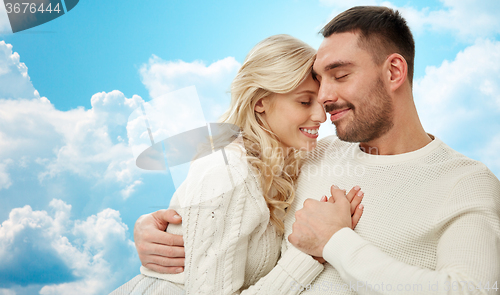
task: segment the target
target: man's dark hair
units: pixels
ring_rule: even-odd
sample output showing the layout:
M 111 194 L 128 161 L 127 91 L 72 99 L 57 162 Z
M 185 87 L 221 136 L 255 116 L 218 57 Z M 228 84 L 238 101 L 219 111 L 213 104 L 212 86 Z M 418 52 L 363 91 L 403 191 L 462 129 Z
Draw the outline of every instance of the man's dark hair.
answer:
M 374 6 L 358 6 L 349 9 L 339 14 L 326 25 L 320 32 L 325 38 L 330 36 L 335 33 L 354 32 L 359 33 L 358 45 L 362 48 L 370 52 L 375 63 L 379 65 L 392 53 L 397 53 L 402 55 L 405 59 L 408 65 L 408 78 L 411 86 L 412 84 L 414 67 L 415 43 L 411 32 L 405 20 L 398 11 L 386 7 Z

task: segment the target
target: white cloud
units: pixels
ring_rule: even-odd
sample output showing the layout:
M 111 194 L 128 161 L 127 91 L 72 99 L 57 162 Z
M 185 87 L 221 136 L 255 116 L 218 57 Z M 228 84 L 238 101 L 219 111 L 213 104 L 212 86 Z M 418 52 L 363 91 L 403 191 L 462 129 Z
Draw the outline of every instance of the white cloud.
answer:
M 419 33 L 426 29 L 439 32 L 450 32 L 457 36 L 463 41 L 470 43 L 474 42 L 476 38 L 485 38 L 492 37 L 500 33 L 500 18 L 496 17 L 500 14 L 500 2 L 495 0 L 476 1 L 472 0 L 440 0 L 443 8 L 435 10 L 426 7 L 422 9 L 418 9 L 409 5 L 402 6 L 398 6 L 389 1 L 365 0 L 349 0 L 345 1 L 337 0 L 320 0 L 321 4 L 334 7 L 330 18 L 351 7 L 361 5 L 380 5 L 390 7 L 399 10 L 408 22 L 410 27 L 414 33 Z
M 154 98 L 178 89 L 198 84 L 204 86 L 216 84 L 215 87 L 220 87 L 219 83 L 232 78 L 240 65 L 232 56 L 215 62 L 207 67 L 203 61 L 195 61 L 191 63 L 180 61 L 173 62 L 171 61 L 165 61 L 154 55 L 150 59 L 148 64 L 141 67 L 140 71 L 144 84 L 149 91 L 151 96 Z M 227 87 L 230 85 L 223 82 L 223 87 Z
M 142 112 L 138 112 L 132 116 L 127 127 L 129 142 L 133 148 L 136 156 L 151 144 L 151 138 L 156 142 L 165 138 L 206 126 L 206 122 L 215 122 L 229 106 L 230 100 L 230 85 L 241 65 L 232 57 L 228 57 L 208 65 L 201 61 L 195 61 L 190 63 L 182 61 L 165 61 L 158 57 L 153 55 L 147 64 L 143 65 L 140 70 L 142 81 L 148 90 L 153 100 L 144 105 L 145 111 L 151 130 L 151 134 L 147 133 L 141 120 Z M 162 158 L 149 154 L 146 162 L 141 160 L 142 167 L 159 168 L 166 161 Z M 176 166 L 168 169 L 176 188 L 186 175 Z M 125 198 L 129 190 L 124 190 L 121 195 Z M 166 150 L 168 156 L 174 150 Z M 190 154 L 188 149 L 185 154 Z
M 2 0 L 0 0 L 0 34 L 5 33 L 12 33 L 12 31 L 8 17 L 8 15 L 5 8 L 4 1 Z
M 127 99 L 119 90 L 97 93 L 90 98 L 92 107 L 89 111 L 81 107 L 67 111 L 58 111 L 45 97 L 41 98 L 31 83 L 26 65 L 20 61 L 19 55 L 12 51 L 12 46 L 0 41 L 0 159 L 11 159 L 20 167 L 24 167 L 29 171 L 31 167 L 37 167 L 39 181 L 43 182 L 68 172 L 79 177 L 95 180 L 99 183 L 115 182 L 121 186 L 120 193 L 124 199 L 129 198 L 141 182 L 140 176 L 142 172 L 135 166 L 135 160 L 128 142 L 123 139 L 134 126 L 127 126 L 128 115 L 144 101 L 137 95 Z M 199 61 L 188 63 L 182 61 L 168 62 L 154 56 L 140 70 L 143 82 L 153 98 L 186 86 L 196 85 L 207 121 L 214 121 L 226 109 L 230 99 L 227 93 L 231 81 L 240 65 L 231 57 L 213 63 L 207 66 Z M 9 174 L 10 165 L 0 161 L 0 189 L 7 189 L 17 182 Z M 184 117 L 192 118 L 189 112 L 193 110 L 188 109 Z
M 123 94 L 119 91 L 116 90 L 108 93 L 102 92 L 93 95 L 91 99 L 92 110 L 95 114 L 100 116 L 109 126 L 125 126 L 127 122 L 128 115 L 131 111 L 140 106 L 143 101 L 139 96 L 135 95 L 130 99 L 125 98 Z
M 462 148 L 462 152 L 466 152 L 477 159 L 481 160 L 488 166 L 496 166 L 495 174 L 500 175 L 500 168 L 492 153 L 483 153 L 478 151 L 492 149 L 498 145 L 498 138 L 500 138 L 500 81 L 500 41 L 480 40 L 458 53 L 454 61 L 444 61 L 439 67 L 431 66 L 426 68 L 426 73 L 424 77 L 415 81 L 414 90 L 416 104 L 423 124 L 427 131 L 447 139 L 453 144 Z
M 58 111 L 45 97 L 41 98 L 31 83 L 26 65 L 20 61 L 19 55 L 12 51 L 12 46 L 0 40 L 0 159 L 12 159 L 18 167 L 26 167 L 28 172 L 30 167 L 37 167 L 39 180 L 43 181 L 68 172 L 84 178 L 90 178 L 100 182 L 116 182 L 123 188 L 134 184 L 139 178 L 140 171 L 136 168 L 132 152 L 127 143 L 123 139 L 126 135 L 126 125 L 129 114 L 142 103 L 142 98 L 136 95 L 127 99 L 121 91 L 102 92 L 91 96 L 91 110 L 86 110 L 81 107 L 67 111 Z M 0 161 L 0 189 L 8 189 L 17 181 L 9 176 L 9 164 L 5 161 Z
M 23 98 L 27 99 L 36 98 L 40 98 L 37 92 L 33 86 L 28 75 L 26 65 L 20 61 L 20 57 L 18 53 L 12 51 L 12 45 L 4 43 L 6 41 L 0 41 L 0 98 Z
M 447 30 L 456 33 L 463 39 L 473 38 L 471 41 L 478 37 L 489 37 L 494 35 L 500 33 L 500 20 L 498 16 L 500 13 L 500 2 L 495 0 L 476 1 L 472 0 L 463 0 L 459 1 L 453 0 L 441 0 L 445 9 L 434 11 L 429 11 L 428 16 L 422 20 L 436 30 Z
M 397 9 L 405 19 L 413 34 L 422 34 L 425 30 L 429 28 L 429 22 L 428 18 L 429 10 L 430 9 L 426 8 L 419 10 L 415 8 L 410 6 L 406 6 L 398 7 L 390 2 L 382 2 L 378 5 L 389 7 L 393 9 Z
M 71 206 L 60 200 L 54 199 L 50 203 L 53 213 L 49 214 L 45 211 L 35 211 L 29 206 L 13 209 L 9 215 L 9 219 L 3 222 L 0 228 L 0 259 L 3 263 L 0 267 L 0 273 L 9 273 L 9 284 L 18 285 L 37 283 L 44 285 L 39 294 L 106 294 L 130 276 L 129 272 L 136 273 L 139 265 L 133 242 L 127 238 L 127 227 L 121 220 L 119 212 L 111 209 L 106 209 L 83 220 L 71 221 L 70 216 Z M 40 263 L 32 263 L 39 259 Z
M 213 63 L 207 66 L 204 62 L 196 61 L 190 63 L 182 61 L 165 61 L 154 55 L 150 59 L 148 63 L 143 65 L 140 70 L 142 81 L 150 93 L 151 97 L 155 98 L 178 89 L 195 85 L 204 111 L 205 117 L 208 121 L 215 121 L 225 110 L 229 105 L 230 97 L 228 94 L 231 82 L 235 76 L 240 65 L 233 57 L 228 57 Z
M 7 173 L 6 169 L 8 164 L 11 164 L 13 161 L 11 159 L 7 159 L 1 162 L 0 163 L 0 190 L 4 189 L 8 189 L 12 184 L 12 181 L 9 174 Z
M 81 107 L 67 111 L 59 111 L 45 98 L 40 96 L 31 83 L 27 67 L 21 62 L 18 54 L 12 51 L 12 46 L 0 41 L 0 190 L 20 189 L 15 184 L 26 182 L 17 178 L 29 173 L 43 183 L 47 183 L 56 177 L 70 174 L 79 179 L 87 179 L 94 183 L 114 184 L 116 193 L 129 198 L 142 182 L 141 173 L 135 166 L 135 160 L 127 142 L 123 140 L 127 135 L 126 125 L 129 114 L 142 103 L 142 98 L 135 96 L 128 98 L 119 91 L 96 93 L 91 99 L 92 108 L 87 110 Z M 31 206 L 12 209 L 7 220 L 0 226 L 0 286 L 12 288 L 0 290 L 6 294 L 31 294 L 39 285 L 40 294 L 105 294 L 138 272 L 139 263 L 133 244 L 127 237 L 128 228 L 121 220 L 119 212 L 111 209 L 106 209 L 83 220 L 71 220 L 71 206 L 60 200 L 52 200 L 49 212 L 33 210 Z M 55 181 L 56 193 L 69 198 L 76 198 L 63 194 L 64 187 L 74 184 Z
M 133 183 L 129 185 L 125 188 L 121 190 L 121 194 L 124 200 L 128 199 L 131 195 L 136 189 L 136 187 L 144 183 L 140 180 L 137 180 Z
M 36 163 L 45 167 L 43 172 L 39 176 L 40 181 L 67 172 L 73 173 L 82 177 L 89 177 L 120 182 L 128 184 L 136 180 L 138 172 L 135 168 L 132 152 L 126 143 L 118 141 L 117 136 L 126 134 L 126 121 L 129 113 L 141 99 L 137 96 L 128 99 L 120 92 L 114 91 L 106 94 L 102 93 L 96 95 L 92 98 L 93 108 L 87 111 L 82 108 L 66 111 L 59 111 L 51 104 L 38 99 L 26 100 L 0 100 L 0 117 L 4 123 L 0 125 L 0 158 L 10 158 L 18 160 L 25 166 L 29 164 L 29 159 L 36 159 Z M 114 98 L 106 105 L 100 104 L 110 97 Z
M 50 120 L 56 131 L 63 136 L 64 145 L 58 149 L 56 159 L 50 162 L 46 173 L 51 176 L 66 171 L 72 172 L 81 176 L 93 175 L 98 178 L 104 177 L 105 180 L 111 180 L 129 183 L 134 181 L 134 160 L 130 149 L 124 142 L 118 142 L 117 137 L 125 135 L 125 128 L 128 116 L 131 111 L 139 106 L 142 101 L 141 97 L 134 95 L 131 99 L 127 98 L 120 92 L 116 90 L 108 93 L 97 93 L 91 99 L 92 110 L 77 109 L 72 113 L 55 111 L 56 114 L 50 114 Z
M 6 289 L 0 289 L 0 295 L 16 295 L 16 292 L 14 290 Z
M 454 61 L 444 61 L 439 67 L 431 66 L 427 67 L 425 76 L 415 82 L 414 92 L 421 109 L 425 111 L 424 119 L 428 126 L 432 126 L 440 131 L 450 128 L 454 129 L 465 120 L 483 120 L 493 115 L 500 115 L 500 41 L 479 40 L 473 45 L 458 53 Z

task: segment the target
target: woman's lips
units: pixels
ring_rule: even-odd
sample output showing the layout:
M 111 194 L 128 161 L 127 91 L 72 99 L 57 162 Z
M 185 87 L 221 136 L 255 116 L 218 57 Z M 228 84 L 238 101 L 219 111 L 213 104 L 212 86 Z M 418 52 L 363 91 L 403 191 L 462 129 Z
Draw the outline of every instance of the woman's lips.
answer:
M 318 133 L 316 134 L 311 134 L 305 131 L 301 128 L 298 129 L 303 133 L 301 134 L 303 134 L 308 137 L 311 138 L 316 138 L 320 135 Z M 307 128 L 305 129 L 310 129 L 308 128 Z
M 350 108 L 347 108 L 349 109 L 345 109 L 336 111 L 330 113 L 331 115 L 331 121 L 333 122 L 340 119 L 341 118 L 346 115 Z

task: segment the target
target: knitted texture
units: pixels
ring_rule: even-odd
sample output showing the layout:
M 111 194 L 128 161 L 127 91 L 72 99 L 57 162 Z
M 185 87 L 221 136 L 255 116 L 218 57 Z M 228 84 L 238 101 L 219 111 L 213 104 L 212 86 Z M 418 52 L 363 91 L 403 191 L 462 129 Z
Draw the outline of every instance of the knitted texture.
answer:
M 237 151 L 226 149 L 227 165 L 220 155 L 213 154 L 193 162 L 185 182 L 181 185 L 172 198 L 171 205 L 182 217 L 182 227 L 169 225 L 167 232 L 183 234 L 186 256 L 184 273 L 174 275 L 157 273 L 141 266 L 141 276 L 117 289 L 114 294 L 163 294 L 169 290 L 167 294 L 171 294 L 177 285 L 183 287 L 186 294 L 296 294 L 299 292 L 289 290 L 293 282 L 308 284 L 323 270 L 323 266 L 310 256 L 292 247 L 283 254 L 277 267 L 283 236 L 278 234 L 270 222 L 270 213 L 264 198 L 256 175 L 249 168 L 245 158 Z
M 311 284 L 302 286 L 308 294 L 498 294 L 492 287 L 500 287 L 500 182 L 482 163 L 470 159 L 452 149 L 436 138 L 426 146 L 416 151 L 404 154 L 389 156 L 370 155 L 361 151 L 358 144 L 344 142 L 333 136 L 322 140 L 301 169 L 296 197 L 285 220 L 285 236 L 291 234 L 295 211 L 301 208 L 306 198 L 318 199 L 324 195 L 330 195 L 330 186 L 334 184 L 348 190 L 358 184 L 365 194 L 363 198 L 364 212 L 355 230 L 345 228 L 334 234 L 323 250 L 323 255 L 326 260 L 325 269 Z

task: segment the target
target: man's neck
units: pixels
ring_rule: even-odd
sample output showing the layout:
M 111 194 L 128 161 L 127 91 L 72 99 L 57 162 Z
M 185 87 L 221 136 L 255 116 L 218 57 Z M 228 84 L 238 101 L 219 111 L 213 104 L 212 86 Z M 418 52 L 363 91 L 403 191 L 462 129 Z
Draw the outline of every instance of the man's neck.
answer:
M 410 152 L 415 151 L 424 147 L 428 144 L 433 140 L 428 134 L 424 132 L 417 135 L 415 133 L 409 134 L 391 135 L 395 137 L 389 138 L 385 138 L 391 136 L 388 131 L 387 134 L 379 138 L 369 142 L 364 143 L 360 143 L 360 147 L 364 152 L 375 155 L 396 155 Z
M 394 118 L 394 126 L 385 134 L 371 141 L 360 143 L 360 148 L 367 153 L 381 155 L 394 155 L 406 153 L 418 150 L 430 143 L 433 139 L 424 131 L 415 108 L 410 108 L 410 111 L 406 112 L 399 112 L 400 116 Z

